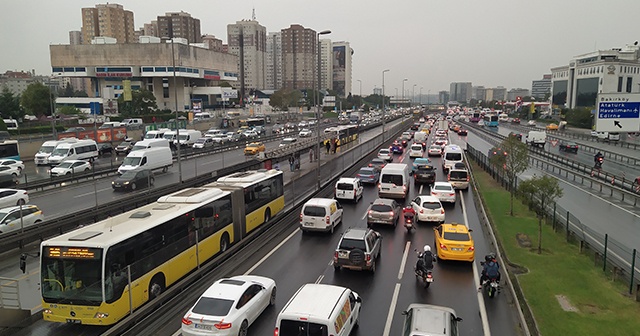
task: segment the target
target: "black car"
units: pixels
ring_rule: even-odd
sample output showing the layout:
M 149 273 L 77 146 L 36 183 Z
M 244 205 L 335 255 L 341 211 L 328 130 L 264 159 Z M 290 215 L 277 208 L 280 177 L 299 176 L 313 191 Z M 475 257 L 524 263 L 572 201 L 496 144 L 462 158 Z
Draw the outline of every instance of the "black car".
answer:
M 510 132 L 509 135 L 510 137 L 514 137 L 520 141 L 522 140 L 522 134 L 520 133 Z
M 415 124 L 411 125 L 410 129 L 415 131 L 419 130 L 420 126 L 420 123 L 413 123 Z
M 466 129 L 464 129 L 460 128 L 457 133 L 458 135 L 463 136 L 467 136 L 468 133 Z
M 16 176 L 12 174 L 8 174 L 4 173 L 6 174 L 0 174 L 0 188 L 13 188 L 20 183 L 18 179 L 17 176 Z
M 125 190 L 134 190 L 147 187 L 153 186 L 155 179 L 152 171 L 148 170 L 144 170 L 134 169 L 135 170 L 130 170 L 119 176 L 116 180 L 112 181 L 112 187 L 114 191 Z
M 99 144 L 98 145 L 98 150 L 99 156 L 110 155 L 112 155 L 114 150 L 112 145 L 109 143 L 101 143 Z
M 430 165 L 418 165 L 414 173 L 414 184 L 431 184 L 435 183 L 436 179 L 436 168 Z
M 119 154 L 127 155 L 131 150 L 135 144 L 135 142 L 131 141 L 124 141 L 118 145 L 115 149 L 116 155 L 121 155 Z
M 559 142 L 559 151 L 572 152 L 577 154 L 578 150 L 578 146 L 577 143 L 569 141 L 565 141 L 563 140 Z

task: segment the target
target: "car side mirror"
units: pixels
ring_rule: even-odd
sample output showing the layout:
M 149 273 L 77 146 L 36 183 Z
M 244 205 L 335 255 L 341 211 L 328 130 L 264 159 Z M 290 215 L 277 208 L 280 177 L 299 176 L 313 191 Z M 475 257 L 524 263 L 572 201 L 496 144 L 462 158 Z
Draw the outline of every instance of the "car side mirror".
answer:
M 402 313 L 400 314 L 404 315 L 408 315 L 408 312 L 406 311 L 402 311 Z
M 461 322 L 464 320 L 460 317 L 456 317 L 455 319 L 457 322 Z
M 468 232 L 473 232 L 473 230 L 472 229 L 468 229 Z

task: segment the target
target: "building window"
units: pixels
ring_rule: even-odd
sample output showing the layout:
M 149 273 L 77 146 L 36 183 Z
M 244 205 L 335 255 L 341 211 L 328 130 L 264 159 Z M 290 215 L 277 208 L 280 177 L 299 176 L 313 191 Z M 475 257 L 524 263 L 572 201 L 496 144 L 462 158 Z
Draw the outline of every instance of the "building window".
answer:
M 632 91 L 632 82 L 633 78 L 631 77 L 627 77 L 626 90 L 627 93 L 631 93 Z
M 622 92 L 623 78 L 621 75 L 618 79 L 618 85 L 617 92 Z

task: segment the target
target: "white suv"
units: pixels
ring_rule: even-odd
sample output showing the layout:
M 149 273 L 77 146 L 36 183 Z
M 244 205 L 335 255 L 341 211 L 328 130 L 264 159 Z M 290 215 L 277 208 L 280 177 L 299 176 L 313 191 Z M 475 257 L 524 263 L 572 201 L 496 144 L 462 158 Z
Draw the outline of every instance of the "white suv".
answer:
M 352 178 L 342 177 L 337 182 L 335 186 L 334 194 L 336 199 L 347 199 L 352 200 L 357 203 L 362 197 L 363 193 L 363 187 L 360 179 L 356 178 Z

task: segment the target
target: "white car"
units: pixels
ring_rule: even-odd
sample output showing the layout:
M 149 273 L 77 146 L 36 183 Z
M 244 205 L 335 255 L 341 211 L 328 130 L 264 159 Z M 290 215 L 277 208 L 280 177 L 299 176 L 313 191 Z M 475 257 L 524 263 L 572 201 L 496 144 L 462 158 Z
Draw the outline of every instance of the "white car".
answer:
M 312 135 L 312 131 L 310 129 L 304 128 L 299 132 L 299 136 L 302 137 L 311 137 Z
M 213 146 L 214 144 L 214 142 L 212 138 L 210 137 L 203 137 L 205 138 L 200 138 L 196 140 L 192 147 L 197 149 L 201 149 Z
M 0 208 L 5 208 L 7 207 L 23 205 L 29 202 L 29 198 L 28 194 L 26 190 L 14 189 L 0 189 Z
M 434 144 L 435 145 L 431 145 L 428 149 L 428 156 L 437 156 L 442 155 L 442 146 Z
M 249 327 L 268 306 L 273 306 L 276 301 L 276 285 L 274 280 L 265 277 L 248 275 L 220 279 L 213 283 L 200 297 L 193 307 L 183 316 L 181 331 L 183 336 L 195 336 L 208 335 L 227 336 L 246 335 Z
M 257 131 L 253 130 L 248 130 L 244 132 L 243 131 L 243 135 L 247 138 L 257 138 L 259 135 Z
M 598 137 L 598 132 L 594 130 L 591 130 L 590 134 L 592 138 L 593 137 Z
M 20 171 L 21 172 L 25 167 L 23 161 L 10 159 L 4 159 L 0 160 L 0 166 L 8 166 L 13 167 Z
M 229 141 L 227 136 L 224 134 L 216 134 L 212 136 L 210 136 L 213 141 L 215 143 L 219 144 L 223 144 Z M 208 135 L 204 135 L 207 137 L 209 137 Z
M 52 168 L 50 172 L 50 176 L 59 176 L 77 174 L 87 173 L 87 172 L 91 171 L 91 165 L 89 162 L 81 160 L 67 160 Z
M 420 144 L 412 144 L 409 151 L 409 157 L 411 158 L 415 158 L 422 157 L 423 155 L 422 145 Z
M 453 187 L 449 182 L 435 182 L 431 187 L 431 195 L 436 197 L 442 202 L 446 202 L 450 203 L 455 204 L 456 200 L 456 192 Z
M 297 139 L 295 138 L 284 138 L 279 145 L 279 147 L 283 147 L 288 146 L 297 142 Z
M 534 126 L 535 128 L 536 124 L 535 120 L 529 120 L 527 124 L 529 126 Z
M 393 161 L 393 157 L 390 149 L 384 148 L 383 148 L 379 150 L 378 154 L 378 158 L 389 162 Z
M 444 208 L 442 204 L 438 198 L 434 196 L 425 195 L 421 195 L 412 200 L 411 205 L 416 213 L 418 221 L 444 223 L 445 219 L 445 212 Z
M 298 127 L 301 128 L 303 128 L 308 126 L 308 123 L 305 121 L 301 121 L 298 123 Z
M 36 205 L 23 205 L 22 207 L 16 206 L 0 209 L 0 234 L 19 230 L 22 228 L 34 225 L 44 221 L 44 216 L 41 210 Z
M 21 170 L 14 166 L 0 166 L 0 174 L 3 175 L 12 175 L 15 177 L 21 175 Z

